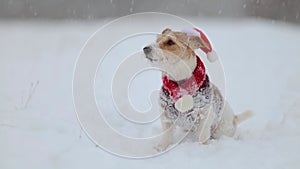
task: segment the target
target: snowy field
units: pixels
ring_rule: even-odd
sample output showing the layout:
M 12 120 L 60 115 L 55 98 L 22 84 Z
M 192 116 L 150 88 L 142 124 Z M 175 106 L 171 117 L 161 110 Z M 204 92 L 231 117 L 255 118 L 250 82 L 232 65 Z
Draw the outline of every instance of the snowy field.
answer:
M 241 124 L 235 138 L 223 138 L 208 145 L 200 145 L 196 143 L 183 143 L 170 151 L 160 156 L 147 159 L 136 160 L 121 158 L 108 153 L 97 147 L 88 138 L 81 129 L 77 119 L 72 100 L 72 76 L 78 53 L 88 37 L 108 20 L 90 23 L 76 21 L 58 22 L 46 22 L 0 21 L 0 148 L 0 169 L 74 168 L 180 168 L 191 168 L 230 169 L 234 168 L 245 169 L 259 168 L 264 169 L 300 168 L 300 131 L 298 125 L 300 121 L 300 26 L 263 20 L 218 20 L 202 19 L 201 22 L 191 17 L 190 21 L 204 29 L 212 41 L 222 61 L 226 76 L 226 96 L 236 113 L 249 109 L 253 110 L 256 114 L 253 118 Z M 157 79 L 153 79 L 153 85 L 157 85 Z M 141 146 L 132 148 L 144 149 Z

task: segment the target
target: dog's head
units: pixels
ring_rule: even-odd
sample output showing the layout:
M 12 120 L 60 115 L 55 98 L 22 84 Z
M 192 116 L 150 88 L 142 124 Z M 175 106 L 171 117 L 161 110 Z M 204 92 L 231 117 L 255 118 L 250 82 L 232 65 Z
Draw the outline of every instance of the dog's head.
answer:
M 194 50 L 199 48 L 201 46 L 206 46 L 205 42 L 201 40 L 202 39 L 198 36 L 191 36 L 188 38 L 187 34 L 182 32 L 177 32 L 170 30 L 172 29 L 166 28 L 162 33 L 157 36 L 156 42 L 150 45 L 143 48 L 145 54 L 147 59 L 151 62 L 155 63 L 173 61 L 179 59 L 186 60 L 195 55 Z
M 167 28 L 160 34 L 156 37 L 156 42 L 143 48 L 146 57 L 152 65 L 161 69 L 171 76 L 172 76 L 174 80 L 181 80 L 187 78 L 192 75 L 192 73 L 196 65 L 196 56 L 194 50 L 200 47 L 206 47 L 209 45 L 198 36 L 191 36 L 186 33 L 182 32 L 177 32 L 170 30 L 172 29 Z

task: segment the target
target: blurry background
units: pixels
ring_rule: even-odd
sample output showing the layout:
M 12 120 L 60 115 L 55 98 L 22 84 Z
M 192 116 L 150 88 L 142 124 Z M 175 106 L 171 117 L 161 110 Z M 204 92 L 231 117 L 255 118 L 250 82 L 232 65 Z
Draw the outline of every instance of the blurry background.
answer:
M 116 17 L 139 12 L 164 12 L 178 15 L 195 16 L 231 17 L 237 18 L 242 17 L 259 17 L 292 22 L 296 23 L 300 23 L 299 11 L 300 11 L 300 0 L 97 0 L 19 0 L 0 0 L 0 18 L 3 19 L 89 19 L 99 19 L 105 17 Z

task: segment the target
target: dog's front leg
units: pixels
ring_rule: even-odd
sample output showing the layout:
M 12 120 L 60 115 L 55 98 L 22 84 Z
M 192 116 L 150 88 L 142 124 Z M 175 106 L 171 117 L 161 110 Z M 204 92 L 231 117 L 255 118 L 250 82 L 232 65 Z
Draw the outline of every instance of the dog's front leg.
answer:
M 201 118 L 200 124 L 197 129 L 198 138 L 200 143 L 204 144 L 208 144 L 209 140 L 211 136 L 211 128 L 213 121 L 215 117 L 215 113 L 211 111 L 212 107 L 210 105 L 207 110 L 203 111 L 204 118 L 202 120 Z
M 160 118 L 164 134 L 163 132 L 163 134 L 162 138 L 159 143 L 155 146 L 155 148 L 157 151 L 161 151 L 165 150 L 168 146 L 172 144 L 173 140 L 173 136 L 174 128 L 173 123 L 171 121 L 167 120 L 166 116 L 166 112 L 164 112 L 161 116 L 161 118 Z

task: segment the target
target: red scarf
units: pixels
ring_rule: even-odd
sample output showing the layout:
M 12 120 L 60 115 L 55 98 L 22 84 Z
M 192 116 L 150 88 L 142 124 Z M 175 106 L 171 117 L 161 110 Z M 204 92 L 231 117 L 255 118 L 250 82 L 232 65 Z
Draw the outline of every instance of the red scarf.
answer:
M 205 66 L 198 56 L 196 56 L 197 60 L 197 65 L 191 77 L 185 80 L 180 84 L 178 84 L 178 82 L 170 80 L 167 75 L 163 74 L 162 77 L 163 84 L 163 88 L 167 90 L 169 93 L 174 102 L 175 102 L 179 99 L 184 95 L 188 95 L 186 94 L 192 95 L 197 91 L 202 84 L 205 79 L 206 73 Z

